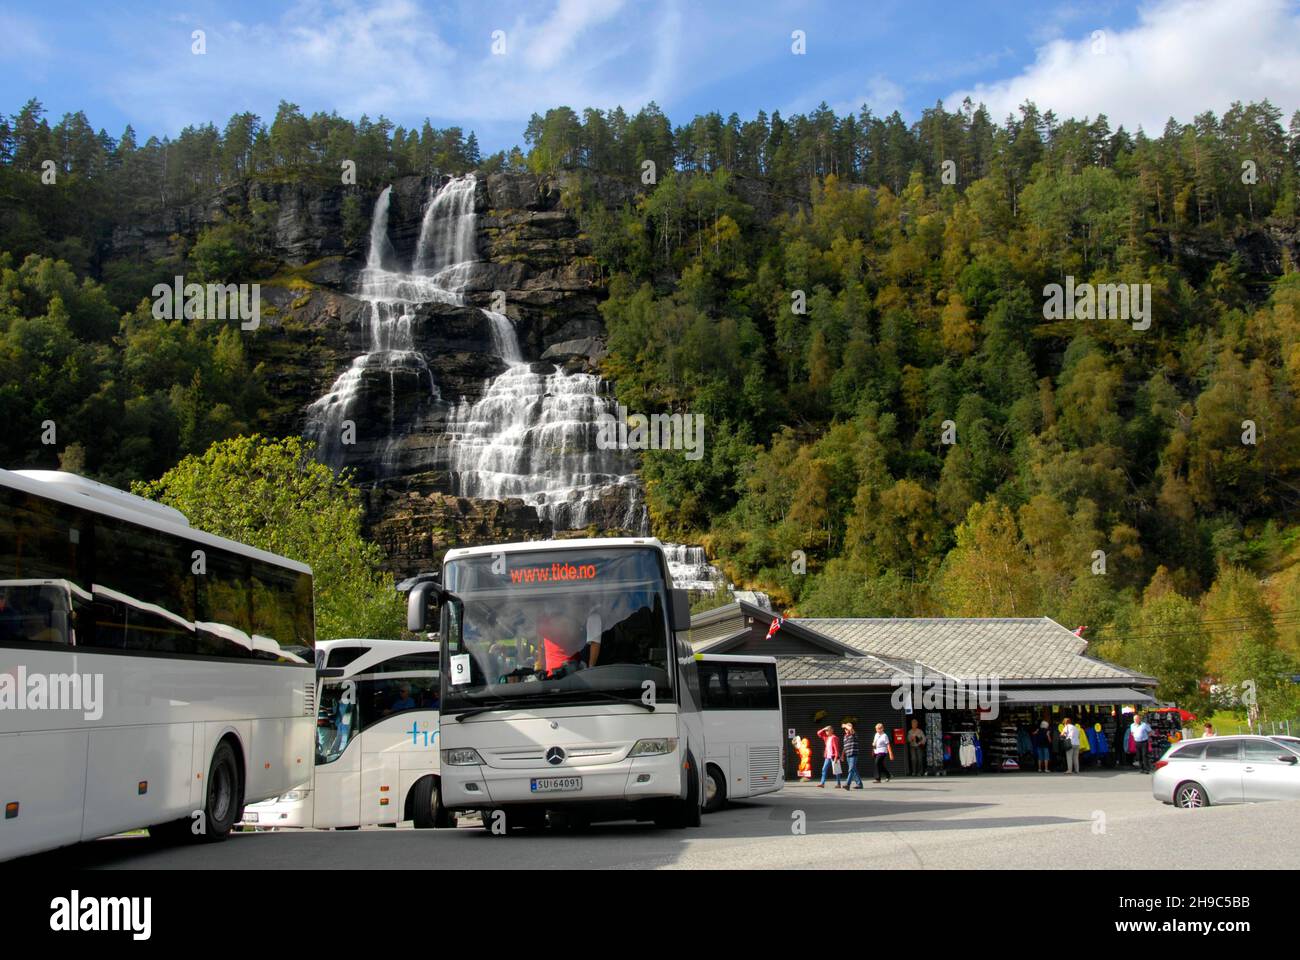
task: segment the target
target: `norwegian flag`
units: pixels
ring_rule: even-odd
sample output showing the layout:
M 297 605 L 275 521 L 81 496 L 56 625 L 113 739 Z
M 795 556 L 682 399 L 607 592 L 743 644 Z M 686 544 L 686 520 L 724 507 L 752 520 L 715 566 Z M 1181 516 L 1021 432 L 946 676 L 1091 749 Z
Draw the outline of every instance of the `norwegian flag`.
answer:
M 784 623 L 784 619 L 778 615 L 772 621 L 767 632 L 765 639 L 770 640 L 779 630 Z

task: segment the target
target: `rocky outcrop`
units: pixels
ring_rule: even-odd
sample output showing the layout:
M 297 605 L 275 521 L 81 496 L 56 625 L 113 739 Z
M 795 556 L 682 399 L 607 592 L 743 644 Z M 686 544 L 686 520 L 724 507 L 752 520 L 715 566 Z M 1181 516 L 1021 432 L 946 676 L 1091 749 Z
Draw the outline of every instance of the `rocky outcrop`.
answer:
M 365 489 L 364 494 L 369 535 L 381 548 L 388 559 L 390 568 L 399 578 L 437 569 L 446 550 L 457 546 L 541 539 L 550 535 L 535 511 L 518 499 L 499 501 L 477 501 L 441 493 L 377 486 Z

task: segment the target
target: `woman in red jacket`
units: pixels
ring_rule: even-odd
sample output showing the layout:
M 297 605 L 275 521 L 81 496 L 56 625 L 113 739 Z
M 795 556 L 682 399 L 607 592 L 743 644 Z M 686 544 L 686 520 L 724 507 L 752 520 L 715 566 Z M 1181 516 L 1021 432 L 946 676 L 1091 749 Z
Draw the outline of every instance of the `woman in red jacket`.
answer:
M 819 787 L 824 788 L 828 774 L 833 772 L 836 781 L 835 785 L 837 789 L 841 788 L 842 766 L 842 752 L 839 738 L 834 732 L 832 726 L 827 726 L 818 731 L 818 736 L 822 739 L 824 757 L 821 780 Z

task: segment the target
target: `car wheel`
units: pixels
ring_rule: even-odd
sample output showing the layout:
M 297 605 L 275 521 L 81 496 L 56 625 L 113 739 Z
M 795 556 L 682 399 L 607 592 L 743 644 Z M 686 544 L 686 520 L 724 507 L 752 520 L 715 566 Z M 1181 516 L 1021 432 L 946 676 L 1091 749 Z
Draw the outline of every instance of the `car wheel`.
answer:
M 1174 794 L 1174 805 L 1181 809 L 1196 809 L 1209 806 L 1210 804 L 1208 796 L 1203 786 L 1196 782 L 1190 781 L 1179 785 Z

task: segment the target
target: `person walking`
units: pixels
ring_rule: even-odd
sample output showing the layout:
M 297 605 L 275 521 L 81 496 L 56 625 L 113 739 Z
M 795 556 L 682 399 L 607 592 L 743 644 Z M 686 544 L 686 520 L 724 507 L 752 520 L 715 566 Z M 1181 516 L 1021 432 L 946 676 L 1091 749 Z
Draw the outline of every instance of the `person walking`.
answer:
M 873 753 L 875 768 L 874 783 L 880 783 L 883 776 L 887 782 L 893 780 L 885 760 L 893 760 L 892 746 L 889 736 L 885 733 L 883 723 L 876 723 L 873 740 Z
M 842 748 L 846 765 L 846 775 L 845 790 L 852 790 L 855 779 L 860 790 L 865 788 L 857 765 L 858 763 L 859 749 L 855 729 L 851 722 L 845 721 L 842 725 L 843 733 Z
M 817 732 L 823 743 L 823 763 L 821 779 L 818 787 L 825 788 L 827 775 L 833 773 L 836 781 L 835 785 L 837 789 L 841 788 L 842 767 L 841 763 L 842 751 L 839 737 L 835 734 L 832 727 L 828 725 Z
M 1066 764 L 1065 773 L 1079 773 L 1079 728 L 1073 723 L 1071 718 L 1067 716 L 1064 720 L 1064 724 L 1061 733 L 1065 749 L 1064 757 Z
M 912 718 L 911 727 L 907 734 L 908 762 L 908 776 L 921 776 L 925 774 L 925 765 L 924 758 L 927 739 L 917 718 Z
M 1150 740 L 1152 731 L 1150 726 L 1143 720 L 1140 714 L 1135 713 L 1130 728 L 1130 732 L 1135 750 L 1138 756 L 1140 770 L 1144 773 L 1151 773 Z
M 1033 733 L 1031 738 L 1037 761 L 1038 772 L 1049 772 L 1049 768 L 1051 753 L 1051 741 L 1049 723 L 1044 719 Z
M 1205 722 L 1203 729 L 1202 737 L 1205 738 L 1216 737 L 1216 732 L 1211 722 Z

